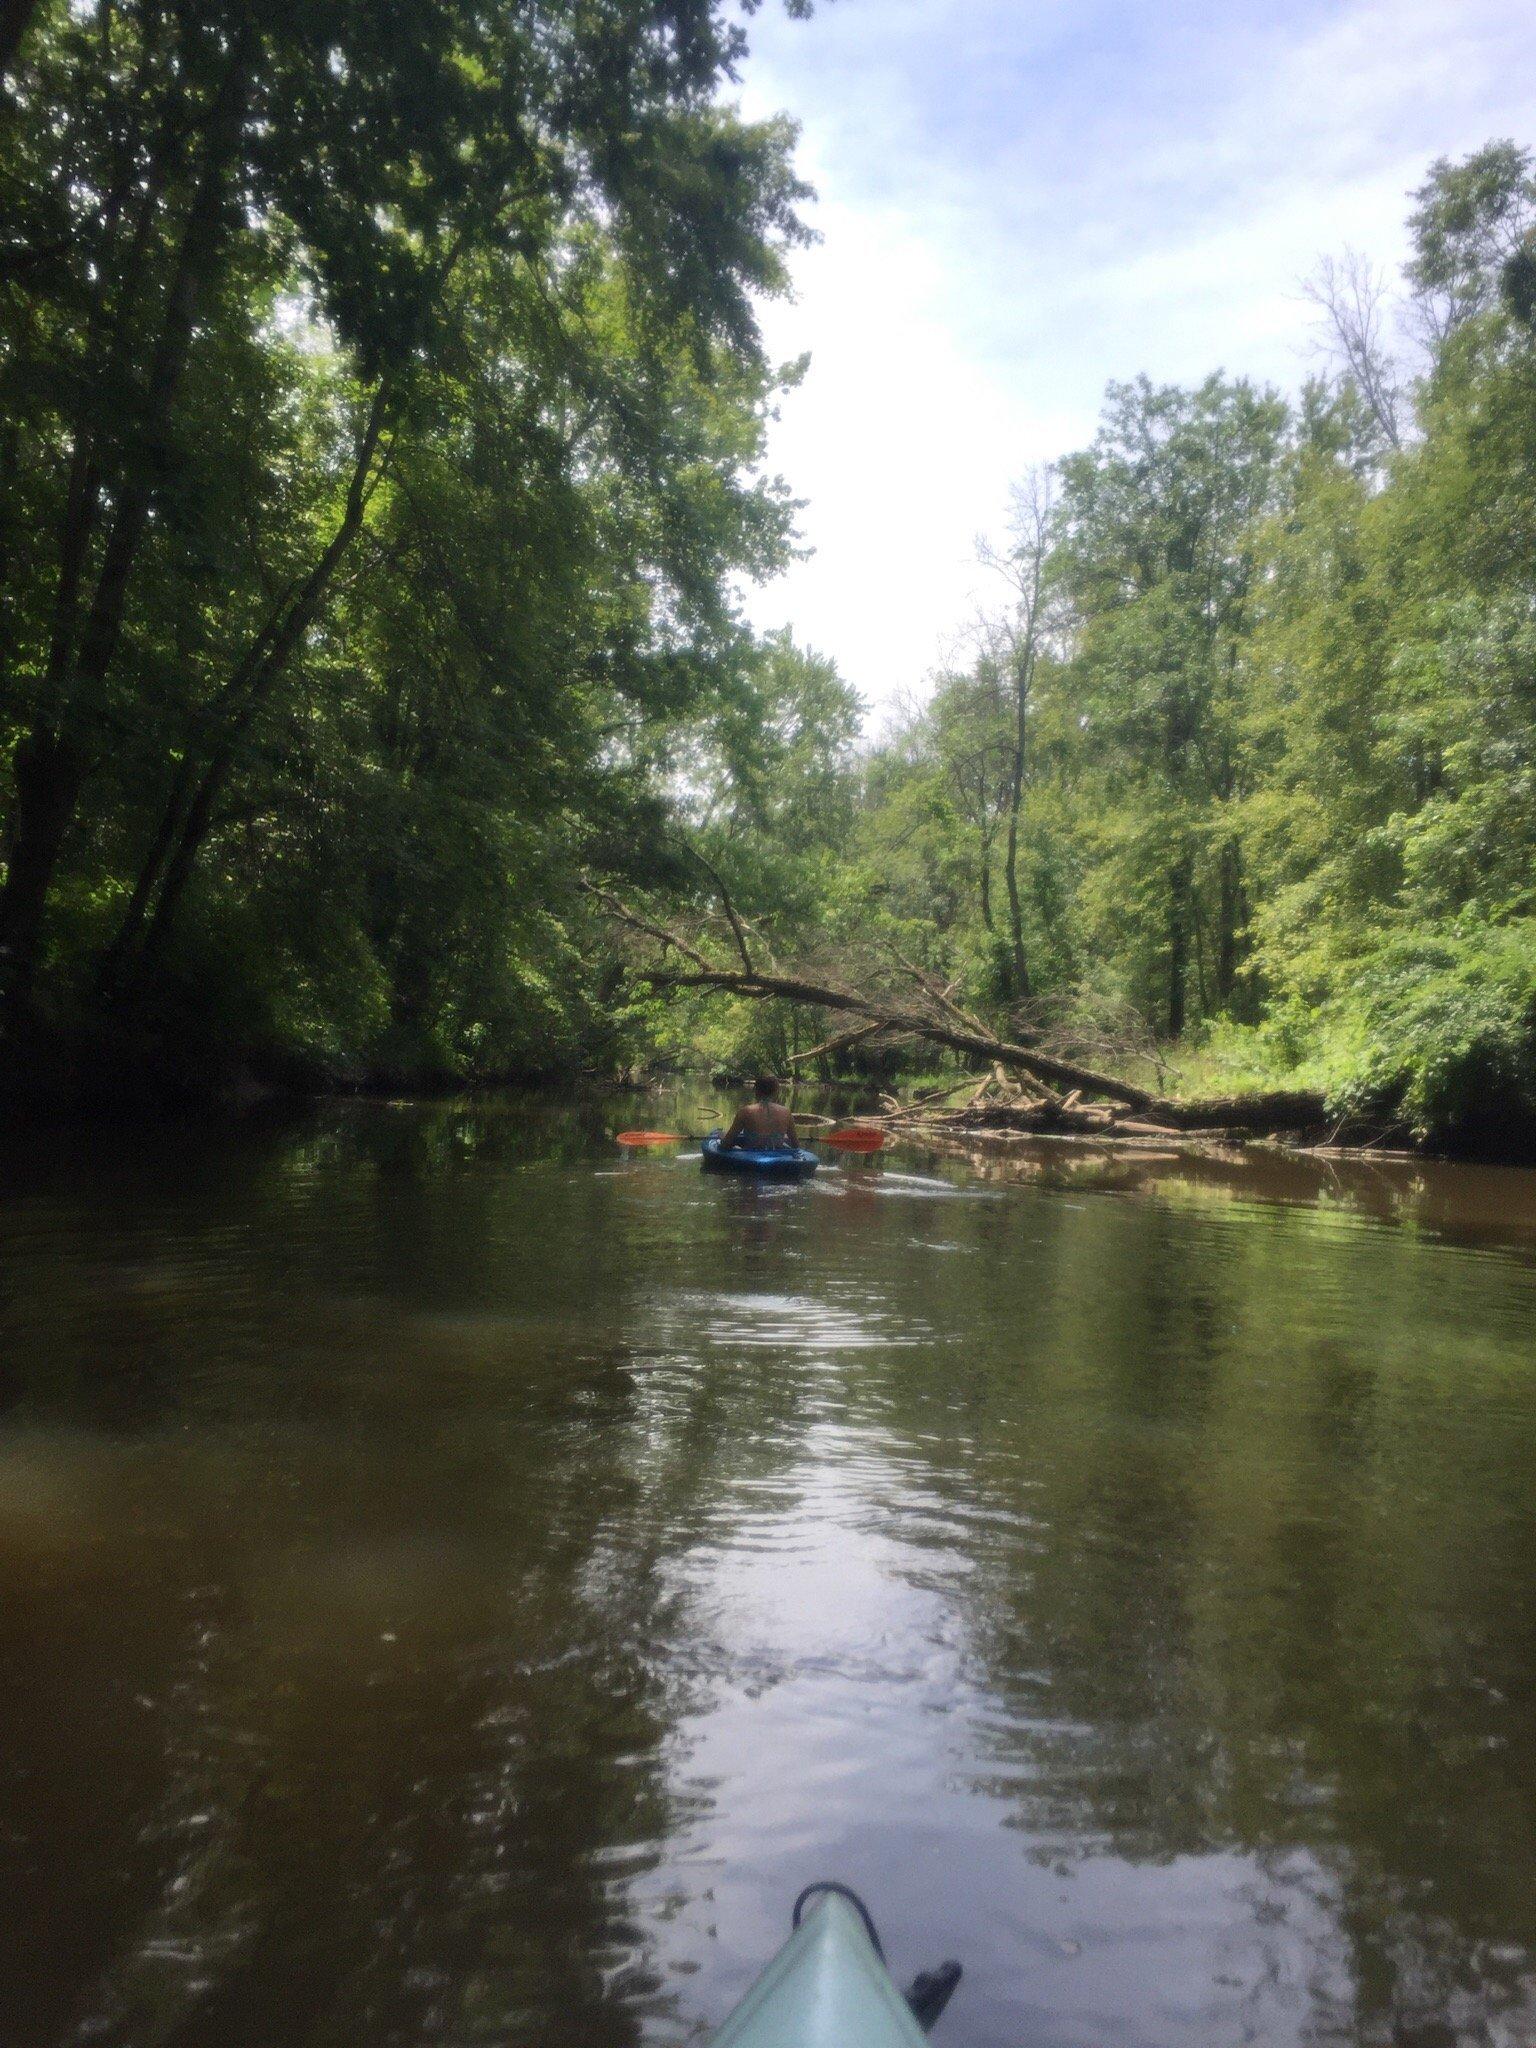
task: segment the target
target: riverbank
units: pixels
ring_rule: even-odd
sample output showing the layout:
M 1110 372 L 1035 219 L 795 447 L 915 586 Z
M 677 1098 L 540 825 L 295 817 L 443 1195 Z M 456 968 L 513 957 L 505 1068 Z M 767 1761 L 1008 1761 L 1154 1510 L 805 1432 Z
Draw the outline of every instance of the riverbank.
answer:
M 1044 1144 L 1102 1154 L 1163 1156 L 1172 1146 L 1182 1158 L 1262 1155 L 1349 1161 L 1447 1162 L 1536 1170 L 1536 1132 L 1511 1133 L 1508 1143 L 1416 1143 L 1398 1121 L 1343 1118 L 1299 1130 L 1185 1129 L 1083 1108 L 990 1106 L 937 1116 L 906 1106 L 891 1114 L 892 1096 L 849 1081 L 800 1089 L 799 1100 L 887 1129 L 890 1140 L 980 1160 Z M 624 1099 L 650 1101 L 666 1089 L 702 1085 L 705 1076 L 498 1075 L 476 1078 L 388 1073 L 277 1078 L 240 1069 L 213 1086 L 159 1083 L 155 1076 L 139 1075 L 123 1086 L 116 1077 L 86 1077 L 65 1086 L 18 1085 L 12 1075 L 0 1080 L 0 1118 L 17 1127 L 287 1121 L 332 1104 L 389 1100 L 403 1105 L 485 1101 L 501 1096 L 553 1101 L 579 1096 L 597 1104 Z
M 1170 1142 L 1209 1153 L 1251 1144 L 1338 1156 L 1398 1156 L 1536 1167 L 1536 1120 L 1513 1105 L 1425 1141 L 1388 1105 L 1332 1111 L 1317 1089 L 1286 1090 L 1277 1077 L 1248 1071 L 1198 1049 L 1175 1046 L 1157 1069 L 1162 1088 L 1192 1083 L 1200 1093 L 1187 1122 L 1180 1093 L 1157 1094 L 1155 1110 L 1034 1090 L 1020 1092 L 998 1073 L 922 1074 L 892 1082 L 888 1076 L 796 1081 L 798 1098 L 832 1104 L 836 1114 L 865 1116 L 910 1136 L 984 1153 L 1032 1138 L 1075 1140 L 1129 1151 Z M 186 1045 L 105 1029 L 35 1036 L 0 1065 L 0 1115 L 40 1122 L 179 1120 L 285 1113 L 328 1101 L 388 1097 L 427 1102 L 507 1092 L 548 1096 L 710 1086 L 726 1095 L 746 1084 L 728 1074 L 672 1068 L 623 1073 L 559 1063 L 475 1075 L 431 1064 L 334 1063 L 280 1051 L 224 1056 L 208 1045 L 191 1057 Z M 1260 1104 L 1290 1109 L 1287 1121 L 1266 1125 Z M 1212 1103 L 1225 1103 L 1232 1121 L 1215 1120 Z

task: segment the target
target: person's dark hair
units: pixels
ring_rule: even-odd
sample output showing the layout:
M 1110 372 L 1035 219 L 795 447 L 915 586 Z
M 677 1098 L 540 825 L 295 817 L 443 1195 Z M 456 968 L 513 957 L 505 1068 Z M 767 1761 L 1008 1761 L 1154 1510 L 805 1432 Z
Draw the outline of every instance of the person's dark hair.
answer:
M 758 1100 L 771 1100 L 777 1097 L 781 1085 L 776 1077 L 765 1073 L 758 1076 L 754 1083 L 754 1094 Z

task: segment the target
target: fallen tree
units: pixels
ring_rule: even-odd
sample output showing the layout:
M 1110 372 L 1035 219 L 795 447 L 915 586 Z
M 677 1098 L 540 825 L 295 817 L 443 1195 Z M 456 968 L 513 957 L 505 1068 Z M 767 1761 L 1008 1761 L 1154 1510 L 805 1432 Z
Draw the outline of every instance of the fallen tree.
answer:
M 1247 1134 L 1320 1130 L 1327 1122 L 1324 1097 L 1307 1089 L 1178 1101 L 1040 1047 L 1002 1038 L 954 1002 L 953 994 L 904 959 L 897 962 L 921 993 L 923 1007 L 757 963 L 745 925 L 714 875 L 740 965 L 721 966 L 684 935 L 631 907 L 611 891 L 591 881 L 583 885 L 608 918 L 659 948 L 659 958 L 636 964 L 634 973 L 656 989 L 717 992 L 758 1000 L 778 999 L 862 1021 L 826 1041 L 834 1047 L 887 1035 L 924 1041 L 983 1062 L 978 1098 L 999 1073 L 1019 1077 L 1015 1101 L 994 1100 L 985 1121 L 975 1099 L 952 1122 L 971 1116 L 977 1128 L 1011 1128 L 1022 1131 L 1090 1130 L 1109 1135 Z M 906 1117 L 898 1105 L 890 1115 Z

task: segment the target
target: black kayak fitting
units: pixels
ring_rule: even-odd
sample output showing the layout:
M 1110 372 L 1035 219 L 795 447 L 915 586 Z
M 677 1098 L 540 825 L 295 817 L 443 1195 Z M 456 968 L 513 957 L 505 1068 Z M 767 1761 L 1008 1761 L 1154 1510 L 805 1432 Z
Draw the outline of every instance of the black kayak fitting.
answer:
M 946 2008 L 963 1975 L 962 1964 L 950 1958 L 931 1970 L 920 1972 L 903 1996 L 924 2034 L 929 2033 Z M 797 1897 L 792 1910 L 792 1930 L 799 1929 L 807 1903 L 817 1895 L 831 1893 L 847 1901 L 859 1915 L 874 1951 L 883 1965 L 886 1961 L 884 1947 L 869 1909 L 861 1897 L 852 1887 L 835 1880 L 819 1880 L 807 1885 Z

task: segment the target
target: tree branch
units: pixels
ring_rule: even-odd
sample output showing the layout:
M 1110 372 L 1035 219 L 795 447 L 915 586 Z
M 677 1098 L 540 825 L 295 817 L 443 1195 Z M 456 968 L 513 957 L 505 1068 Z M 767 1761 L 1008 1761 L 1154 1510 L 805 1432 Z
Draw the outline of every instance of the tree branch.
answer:
M 659 966 L 639 970 L 641 977 L 657 988 L 722 991 L 753 999 L 780 999 L 862 1018 L 877 1030 L 906 1034 L 1024 1074 L 1045 1093 L 1053 1086 L 1073 1088 L 1134 1110 L 1169 1128 L 1185 1130 L 1308 1128 L 1323 1122 L 1324 1100 L 1311 1090 L 1277 1091 L 1271 1094 L 1186 1102 L 1169 1101 L 1126 1081 L 1001 1038 L 981 1028 L 963 1028 L 846 989 L 794 975 L 717 967 L 675 932 L 634 912 L 609 892 L 586 880 L 580 885 L 615 920 L 673 950 L 690 963 L 687 971 Z
M 791 1064 L 807 1062 L 818 1057 L 842 1051 L 881 1035 L 888 1027 L 879 1021 L 860 1025 L 848 1031 L 837 1033 L 808 1050 L 787 1055 Z
M 757 972 L 747 941 L 742 922 L 733 904 L 724 880 L 710 861 L 695 847 L 690 845 L 685 849 L 712 880 L 732 930 L 745 972 L 751 976 Z
M 701 953 L 675 933 L 650 921 L 634 911 L 619 898 L 586 878 L 581 878 L 578 883 L 579 888 L 594 899 L 607 916 L 659 942 L 663 947 L 675 950 L 701 970 L 709 970 L 710 964 Z

